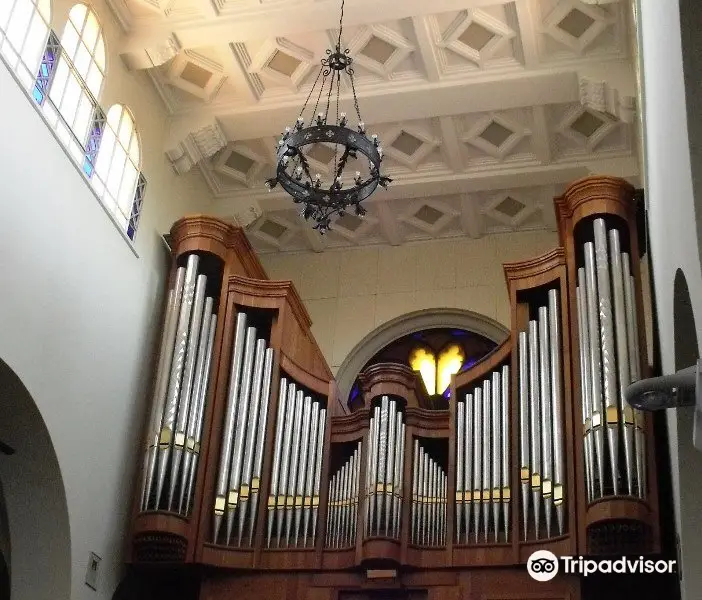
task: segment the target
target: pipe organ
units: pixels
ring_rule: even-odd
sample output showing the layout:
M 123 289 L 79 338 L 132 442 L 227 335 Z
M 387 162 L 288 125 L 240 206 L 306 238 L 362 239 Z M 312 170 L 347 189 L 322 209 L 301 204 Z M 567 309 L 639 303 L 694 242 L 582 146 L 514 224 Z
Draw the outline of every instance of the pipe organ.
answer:
M 139 484 L 135 494 L 130 561 L 135 564 L 199 565 L 199 598 L 210 600 L 231 597 L 301 599 L 375 598 L 385 590 L 424 592 L 429 599 L 508 596 L 580 599 L 579 577 L 564 574 L 547 583 L 531 581 L 523 567 L 534 550 L 547 549 L 557 555 L 653 554 L 660 551 L 658 487 L 651 416 L 632 410 L 622 397 L 625 386 L 648 373 L 634 190 L 624 180 L 594 176 L 574 183 L 555 203 L 561 246 L 543 255 L 504 265 L 511 310 L 511 331 L 491 354 L 452 377 L 449 399 L 427 393 L 416 373 L 402 363 L 375 363 L 359 373 L 360 396 L 350 405 L 340 398 L 334 378 L 310 330 L 310 318 L 290 281 L 269 281 L 240 229 L 203 216 L 183 218 L 171 230 L 173 259 Z

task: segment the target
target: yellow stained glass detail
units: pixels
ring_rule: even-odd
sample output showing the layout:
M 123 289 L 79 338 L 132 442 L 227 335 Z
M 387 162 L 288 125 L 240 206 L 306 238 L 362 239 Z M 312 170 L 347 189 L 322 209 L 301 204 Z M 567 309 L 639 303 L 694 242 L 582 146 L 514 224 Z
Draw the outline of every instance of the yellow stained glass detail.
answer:
M 451 376 L 459 372 L 465 360 L 465 354 L 462 348 L 459 344 L 451 344 L 443 349 L 439 355 L 438 360 L 437 394 L 443 394 L 450 384 Z
M 411 353 L 409 359 L 409 364 L 412 369 L 420 372 L 425 388 L 428 394 L 433 395 L 436 393 L 436 360 L 432 351 L 424 347 L 417 347 Z

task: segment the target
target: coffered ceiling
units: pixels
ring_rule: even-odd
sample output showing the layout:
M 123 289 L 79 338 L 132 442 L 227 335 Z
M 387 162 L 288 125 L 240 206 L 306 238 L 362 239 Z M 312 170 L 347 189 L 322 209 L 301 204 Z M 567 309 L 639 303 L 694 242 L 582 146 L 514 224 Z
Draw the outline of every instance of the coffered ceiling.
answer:
M 125 28 L 122 57 L 130 69 L 146 71 L 170 116 L 170 135 L 164 150 L 178 173 L 198 168 L 213 194 L 212 212 L 248 225 L 250 240 L 260 252 L 315 250 L 365 244 L 401 244 L 415 240 L 531 229 L 552 229 L 555 225 L 551 198 L 570 181 L 596 171 L 635 179 L 638 173 L 634 121 L 636 86 L 630 49 L 629 0 L 346 0 L 344 39 L 354 60 L 361 111 L 369 132 L 379 134 L 385 151 L 384 170 L 395 180 L 387 191 L 380 190 L 366 202 L 368 214 L 363 220 L 346 215 L 323 238 L 302 221 L 283 192 L 268 192 L 262 183 L 274 173 L 275 149 L 281 130 L 293 123 L 314 82 L 320 60 L 337 37 L 340 0 L 110 0 Z M 328 172 L 334 153 L 321 144 L 312 151 L 311 162 L 318 173 Z M 348 89 L 342 89 L 342 109 L 352 113 Z

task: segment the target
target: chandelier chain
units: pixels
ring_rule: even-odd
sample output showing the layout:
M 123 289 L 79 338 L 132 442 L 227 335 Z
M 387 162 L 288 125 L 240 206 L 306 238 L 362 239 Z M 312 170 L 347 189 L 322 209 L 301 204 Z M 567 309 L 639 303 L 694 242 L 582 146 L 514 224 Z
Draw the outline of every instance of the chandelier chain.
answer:
M 322 76 L 323 70 L 320 70 L 318 73 L 314 83 L 300 112 L 299 116 L 302 117 L 304 112 L 319 81 L 320 76 Z
M 344 12 L 345 0 L 342 0 L 341 5 L 340 17 L 339 24 L 339 34 L 337 44 L 337 51 L 340 51 L 341 47 L 342 34 L 343 30 L 343 24 Z

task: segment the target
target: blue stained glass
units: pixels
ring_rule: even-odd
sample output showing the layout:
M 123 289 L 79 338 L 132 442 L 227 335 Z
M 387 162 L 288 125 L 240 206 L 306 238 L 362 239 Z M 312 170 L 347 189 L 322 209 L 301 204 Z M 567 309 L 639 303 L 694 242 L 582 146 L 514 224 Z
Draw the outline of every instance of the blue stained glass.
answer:
M 350 395 L 350 401 L 352 401 L 356 399 L 360 393 L 360 390 L 358 384 L 356 382 L 352 388 Z
M 86 175 L 90 178 L 94 171 L 94 165 L 100 146 L 105 127 L 106 119 L 102 110 L 97 106 L 94 111 L 93 122 L 87 136 L 87 142 L 85 146 L 85 157 L 83 165 L 83 169 Z
M 34 100 L 40 105 L 42 105 L 49 91 L 57 59 L 60 55 L 60 42 L 55 34 L 51 32 L 47 41 L 46 47 L 41 61 L 32 92 Z
M 451 335 L 455 337 L 463 337 L 467 336 L 469 332 L 462 330 L 456 329 L 451 331 Z
M 139 175 L 137 187 L 136 187 L 134 199 L 127 229 L 127 234 L 130 240 L 134 241 L 137 229 L 145 192 L 146 184 L 147 183 L 145 177 L 140 173 Z
M 475 359 L 470 359 L 465 362 L 461 369 L 461 371 L 465 371 L 469 369 L 475 365 L 478 361 Z
M 444 392 L 443 394 L 442 394 L 444 398 L 449 399 L 450 399 L 450 394 L 451 390 L 450 385 Z

